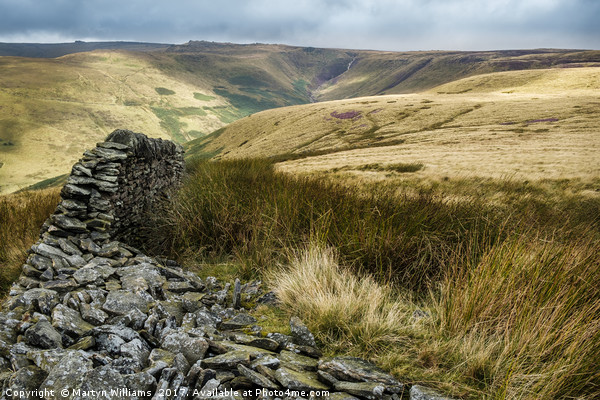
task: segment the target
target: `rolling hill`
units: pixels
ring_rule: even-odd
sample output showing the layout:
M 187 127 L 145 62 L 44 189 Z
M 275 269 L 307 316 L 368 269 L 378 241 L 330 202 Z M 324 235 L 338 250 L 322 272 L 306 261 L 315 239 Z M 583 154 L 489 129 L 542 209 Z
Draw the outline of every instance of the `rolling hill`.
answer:
M 65 173 L 83 151 L 119 127 L 143 132 L 153 137 L 169 138 L 182 143 L 202 137 L 239 119 L 264 110 L 328 100 L 423 91 L 461 78 L 494 71 L 572 66 L 576 68 L 600 63 L 600 51 L 548 50 L 482 52 L 425 52 L 403 53 L 310 48 L 261 44 L 243 45 L 193 41 L 183 45 L 114 44 L 115 48 L 129 48 L 134 50 L 98 50 L 69 54 L 56 58 L 27 58 L 6 56 L 0 58 L 0 193 L 14 191 L 39 181 Z M 76 43 L 65 50 L 103 48 L 111 44 Z M 8 54 L 23 54 L 27 46 L 12 48 Z
M 503 72 L 480 75 L 445 84 L 418 94 L 377 96 L 327 102 L 269 110 L 241 119 L 210 135 L 187 143 L 188 156 L 211 156 L 217 159 L 252 157 L 271 157 L 280 162 L 279 169 L 297 172 L 330 172 L 349 171 L 374 179 L 390 174 L 397 163 L 420 165 L 417 176 L 446 177 L 475 176 L 485 177 L 564 178 L 600 176 L 600 167 L 596 161 L 600 155 L 599 109 L 600 68 L 574 68 Z

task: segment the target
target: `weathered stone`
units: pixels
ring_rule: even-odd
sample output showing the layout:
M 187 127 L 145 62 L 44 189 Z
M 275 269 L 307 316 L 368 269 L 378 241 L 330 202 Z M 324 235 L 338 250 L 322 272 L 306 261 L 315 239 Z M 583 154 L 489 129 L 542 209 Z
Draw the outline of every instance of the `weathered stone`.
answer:
M 60 333 L 55 330 L 47 320 L 41 320 L 25 331 L 26 342 L 31 345 L 41 347 L 46 349 L 57 348 L 62 348 L 62 339 Z
M 312 358 L 297 354 L 284 350 L 278 356 L 281 363 L 285 367 L 299 371 L 316 371 L 317 369 L 318 360 Z
M 316 343 L 313 335 L 299 318 L 293 315 L 290 320 L 291 335 L 293 339 L 294 343 L 305 346 L 316 347 Z
M 87 207 L 86 203 L 81 201 L 68 199 L 63 199 L 60 204 L 65 208 L 69 210 L 80 211 L 86 211 Z
M 82 337 L 79 341 L 72 345 L 67 349 L 71 350 L 87 350 L 95 346 L 96 342 L 94 337 L 91 336 Z
M 57 279 L 51 281 L 43 282 L 40 286 L 45 289 L 51 290 L 63 293 L 68 292 L 80 286 L 75 280 L 71 279 Z M 62 271 L 58 271 L 59 273 Z
M 449 397 L 445 396 L 434 390 L 429 388 L 424 387 L 420 385 L 413 385 L 410 390 L 410 400 L 454 400 Z
M 271 291 L 265 294 L 257 299 L 257 303 L 261 304 L 270 305 L 277 305 L 279 302 L 275 293 Z
M 99 279 L 101 279 L 101 275 L 99 271 L 92 267 L 84 267 L 74 272 L 73 277 L 79 284 L 85 284 L 94 282 Z
M 42 281 L 36 278 L 30 277 L 24 276 L 26 275 L 21 275 L 18 280 L 18 284 L 27 289 L 31 289 L 40 287 Z
M 75 218 L 72 218 L 64 215 L 56 214 L 52 216 L 52 220 L 56 226 L 70 232 L 79 233 L 83 233 L 87 231 L 86 224 Z
M 45 270 L 52 267 L 52 262 L 51 258 L 41 256 L 37 254 L 32 254 L 27 258 L 27 263 L 30 264 L 40 270 Z
M 203 368 L 219 369 L 230 368 L 234 368 L 238 365 L 242 365 L 249 366 L 251 361 L 250 356 L 251 354 L 245 351 L 240 350 L 232 351 L 212 357 L 203 359 L 201 362 Z
M 275 377 L 280 384 L 286 388 L 293 390 L 309 391 L 314 390 L 326 390 L 329 388 L 319 381 L 315 373 L 304 371 L 300 372 L 282 367 L 275 371 Z
M 168 281 L 163 285 L 163 289 L 170 292 L 177 293 L 185 293 L 196 289 L 194 287 L 190 282 L 186 281 Z
M 155 390 L 157 383 L 155 378 L 150 374 L 146 372 L 139 372 L 139 373 L 128 375 L 124 375 L 123 378 L 126 387 L 130 390 L 131 400 L 138 399 L 150 398 L 152 394 Z
M 92 152 L 94 154 L 106 160 L 111 161 L 125 160 L 127 158 L 127 154 L 121 150 L 104 148 L 100 147 L 96 147 Z
M 236 278 L 234 283 L 234 287 L 232 299 L 232 307 L 235 309 L 239 309 L 241 306 L 241 284 L 240 279 Z
M 73 167 L 72 170 L 72 174 L 79 175 L 84 175 L 90 177 L 92 176 L 92 171 L 91 169 L 86 167 L 80 163 L 76 163 Z
M 139 365 L 140 369 L 146 366 L 147 364 L 150 351 L 147 345 L 139 339 L 135 339 L 131 341 L 122 345 L 121 346 L 120 351 L 121 355 L 132 359 L 136 361 Z
M 109 200 L 98 198 L 90 198 L 89 204 L 91 208 L 92 208 L 99 211 L 106 211 L 110 210 L 111 206 L 111 204 Z
M 31 277 L 38 278 L 42 275 L 42 271 L 39 270 L 25 263 L 22 267 L 22 273 L 27 276 Z
M 24 393 L 36 390 L 47 376 L 46 372 L 36 366 L 27 366 L 15 372 L 10 378 L 6 389 L 16 395 L 9 397 L 7 394 L 6 398 L 12 398 L 17 399 L 22 397 L 15 394 L 20 393 Z M 34 398 L 32 397 L 26 396 L 25 398 Z
M 190 364 L 187 360 L 183 354 L 179 353 L 177 354 L 176 354 L 174 359 L 173 366 L 178 371 L 184 375 L 186 375 L 190 369 Z
M 274 356 L 268 355 L 263 355 L 251 362 L 251 368 L 255 369 L 259 366 L 263 366 L 271 369 L 275 369 L 279 367 L 280 365 L 280 360 Z
M 362 359 L 350 357 L 336 357 L 334 358 L 321 359 L 318 364 L 319 370 L 325 371 L 333 376 L 337 379 L 345 381 L 374 382 L 382 383 L 387 387 L 402 387 L 402 384 L 389 374 L 367 361 Z
M 247 343 L 250 346 L 256 347 L 272 351 L 276 351 L 279 347 L 279 343 L 274 340 L 267 338 L 256 338 Z
M 120 277 L 123 283 L 131 279 L 141 278 L 144 279 L 149 287 L 160 287 L 166 282 L 166 278 L 161 274 L 158 268 L 148 263 L 142 263 L 119 269 L 117 272 Z
M 273 382 L 266 377 L 248 368 L 241 364 L 237 365 L 237 370 L 254 384 L 262 388 L 274 389 L 278 389 L 279 385 Z
M 197 311 L 203 307 L 203 303 L 201 301 L 202 297 L 204 297 L 204 294 L 195 292 L 188 292 L 181 295 L 181 299 L 184 309 L 188 312 L 193 313 Z
M 370 400 L 382 399 L 384 392 L 385 388 L 381 383 L 371 382 L 344 382 L 340 381 L 335 384 L 335 390 L 339 391 L 346 392 L 353 395 Z
M 76 352 L 69 352 L 64 356 L 56 366 L 52 368 L 49 374 L 40 387 L 41 390 L 53 391 L 53 393 L 58 394 L 64 391 L 69 395 L 60 398 L 67 399 L 73 399 L 76 389 L 80 388 L 84 380 L 87 373 L 93 369 L 92 361 L 80 353 Z
M 32 305 L 37 306 L 40 312 L 44 314 L 49 315 L 52 310 L 58 303 L 58 291 L 40 288 L 35 288 L 27 291 L 17 298 L 14 304 L 14 308 L 19 306 L 28 307 Z
M 85 303 L 81 303 L 79 308 L 82 318 L 87 322 L 96 325 L 102 325 L 108 319 L 109 315 L 105 312 L 100 309 Z
M 52 326 L 71 335 L 80 336 L 94 328 L 94 326 L 84 321 L 81 317 L 79 313 L 59 303 L 52 312 Z
M 180 353 L 184 355 L 190 364 L 193 364 L 199 360 L 203 359 L 209 346 L 206 340 L 202 338 L 191 337 L 186 333 L 182 331 L 170 333 L 163 338 L 161 347 L 175 353 Z
M 79 241 L 79 246 L 82 251 L 96 255 L 98 254 L 98 252 L 102 249 L 90 238 L 84 238 Z
M 68 198 L 78 198 L 90 196 L 91 192 L 89 189 L 85 188 L 72 184 L 68 184 L 63 187 L 61 194 L 65 197 Z
M 40 243 L 31 247 L 32 251 L 40 255 L 48 258 L 52 258 L 56 257 L 61 258 L 65 258 L 69 256 L 61 250 L 55 247 L 49 245 L 45 243 Z
M 240 329 L 257 322 L 256 318 L 244 313 L 241 313 L 236 315 L 231 319 L 227 321 L 221 322 L 220 328 L 224 330 L 231 330 Z
M 54 272 L 52 268 L 50 268 L 46 270 L 40 275 L 40 280 L 45 281 L 53 280 L 54 278 Z
M 128 327 L 123 326 L 109 325 L 104 325 L 95 327 L 87 334 L 93 336 L 97 339 L 101 338 L 103 335 L 107 335 L 111 334 L 117 336 L 121 338 L 126 342 L 141 338 L 140 334 L 134 330 Z
M 67 254 L 72 255 L 77 255 L 81 256 L 83 254 L 80 250 L 74 243 L 67 239 L 63 238 L 62 238 L 58 240 L 59 247 Z
M 147 313 L 149 309 L 147 301 L 139 295 L 125 290 L 113 290 L 115 291 L 110 291 L 102 308 L 107 312 L 119 315 L 126 315 L 132 308 L 136 308 L 143 313 Z
M 129 400 L 130 398 L 126 384 L 124 380 L 120 374 L 110 367 L 104 366 L 92 370 L 86 373 L 80 386 L 82 394 L 85 394 L 74 398 L 78 400 L 90 397 L 89 394 L 93 394 L 94 399 L 103 400 Z

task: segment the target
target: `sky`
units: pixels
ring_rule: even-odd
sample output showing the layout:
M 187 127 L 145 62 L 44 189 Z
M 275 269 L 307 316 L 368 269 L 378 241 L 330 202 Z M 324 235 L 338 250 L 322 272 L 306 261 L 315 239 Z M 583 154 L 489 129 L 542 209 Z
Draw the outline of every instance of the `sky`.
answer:
M 35 42 L 50 43 L 80 41 L 135 41 L 179 44 L 194 40 L 242 43 L 279 43 L 304 46 L 406 51 L 413 50 L 482 50 L 556 48 L 600 49 L 600 0 L 292 0 L 14 0 L 0 0 L 0 42 Z

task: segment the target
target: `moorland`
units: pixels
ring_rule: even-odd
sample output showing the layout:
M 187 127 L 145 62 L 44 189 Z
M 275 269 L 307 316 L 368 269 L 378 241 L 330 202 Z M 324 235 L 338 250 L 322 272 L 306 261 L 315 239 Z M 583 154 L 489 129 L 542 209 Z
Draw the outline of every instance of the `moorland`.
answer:
M 181 189 L 159 210 L 154 211 L 138 244 L 149 253 L 172 257 L 201 276 L 215 275 L 232 281 L 235 277 L 265 280 L 281 299 L 280 307 L 258 306 L 255 311 L 268 329 L 286 332 L 289 314 L 299 315 L 308 325 L 327 354 L 347 354 L 368 358 L 407 383 L 421 383 L 460 398 L 520 399 L 597 398 L 600 392 L 600 291 L 596 283 L 600 264 L 600 179 L 599 168 L 600 52 L 563 50 L 401 53 L 191 42 L 185 45 L 140 51 L 98 50 L 48 59 L 1 57 L 1 159 L 0 178 L 5 193 L 66 172 L 85 148 L 102 139 L 112 128 L 123 127 L 185 143 L 188 175 Z M 0 259 L 4 289 L 18 276 L 26 251 L 57 202 L 60 179 L 49 179 L 36 187 L 43 189 L 0 196 Z

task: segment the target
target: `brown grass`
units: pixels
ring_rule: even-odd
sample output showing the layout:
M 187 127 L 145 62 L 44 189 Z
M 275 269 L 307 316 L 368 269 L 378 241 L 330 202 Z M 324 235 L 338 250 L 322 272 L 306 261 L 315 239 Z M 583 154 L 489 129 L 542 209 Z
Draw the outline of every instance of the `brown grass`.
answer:
M 41 226 L 54 210 L 59 201 L 59 190 L 55 188 L 41 191 L 34 191 L 18 193 L 4 196 L 0 196 L 0 290 L 5 291 L 21 272 L 21 267 L 26 257 L 26 252 L 33 243 L 38 239 Z

